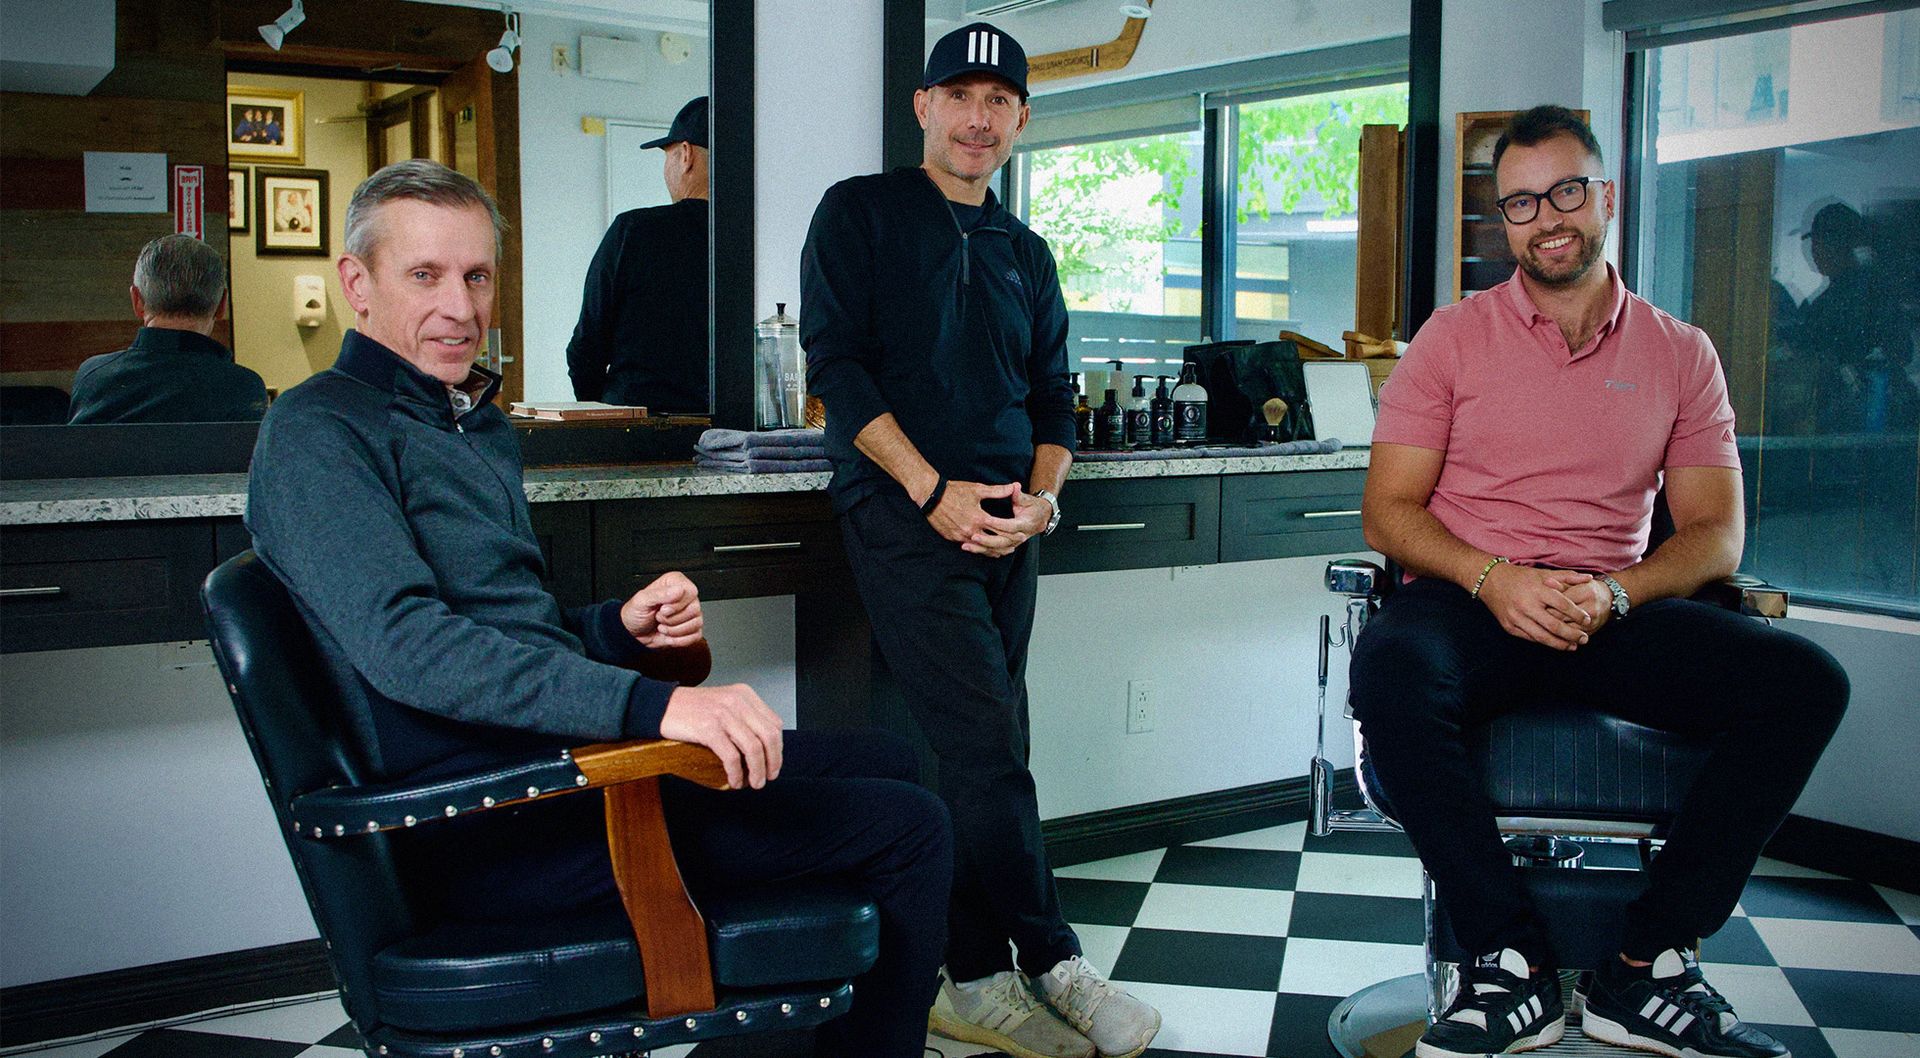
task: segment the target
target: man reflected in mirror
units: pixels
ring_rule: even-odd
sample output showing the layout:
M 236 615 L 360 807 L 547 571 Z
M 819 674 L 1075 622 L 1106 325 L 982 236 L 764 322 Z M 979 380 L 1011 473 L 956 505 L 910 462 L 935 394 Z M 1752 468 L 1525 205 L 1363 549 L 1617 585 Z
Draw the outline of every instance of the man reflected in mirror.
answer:
M 664 152 L 663 176 L 672 204 L 625 211 L 614 220 L 588 268 L 579 319 L 566 353 L 575 399 L 647 407 L 651 413 L 707 414 L 709 410 L 709 98 L 702 95 L 681 108 L 666 134 L 641 146 Z

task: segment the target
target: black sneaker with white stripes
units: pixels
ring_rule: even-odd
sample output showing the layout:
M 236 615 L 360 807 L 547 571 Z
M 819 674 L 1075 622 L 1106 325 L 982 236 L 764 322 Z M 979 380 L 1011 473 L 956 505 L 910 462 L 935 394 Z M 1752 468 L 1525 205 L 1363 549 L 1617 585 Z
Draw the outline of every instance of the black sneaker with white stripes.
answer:
M 1461 966 L 1460 993 L 1439 1020 L 1416 1042 L 1416 1058 L 1470 1058 L 1522 1052 L 1552 1045 L 1562 1038 L 1565 1022 L 1558 973 L 1546 967 L 1530 973 L 1527 958 L 1511 947 Z
M 1763 1031 L 1741 1022 L 1726 999 L 1705 982 L 1692 951 L 1672 949 L 1661 953 L 1650 967 L 1632 967 L 1618 959 L 1581 982 L 1584 994 L 1576 999 L 1576 1007 L 1583 1007 L 1582 1032 L 1590 1038 L 1615 1045 L 1681 1058 L 1791 1058 L 1788 1048 Z

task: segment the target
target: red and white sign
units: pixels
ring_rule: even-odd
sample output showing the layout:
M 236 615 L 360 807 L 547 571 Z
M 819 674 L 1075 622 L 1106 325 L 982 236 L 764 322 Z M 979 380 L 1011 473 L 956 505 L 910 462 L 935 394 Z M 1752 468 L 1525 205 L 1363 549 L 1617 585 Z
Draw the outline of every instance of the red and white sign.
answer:
M 203 239 L 204 195 L 204 167 L 199 165 L 175 165 L 173 169 L 173 203 L 176 222 L 176 233 Z

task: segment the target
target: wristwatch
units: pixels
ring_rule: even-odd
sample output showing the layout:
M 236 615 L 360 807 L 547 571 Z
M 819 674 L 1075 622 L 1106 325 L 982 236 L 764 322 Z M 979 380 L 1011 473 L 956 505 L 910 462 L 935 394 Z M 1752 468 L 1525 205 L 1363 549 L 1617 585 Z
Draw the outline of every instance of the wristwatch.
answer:
M 1611 609 L 1616 617 L 1623 617 L 1627 615 L 1631 605 L 1630 597 L 1622 585 L 1612 575 L 1602 574 L 1598 579 L 1608 587 L 1612 595 Z
M 1060 524 L 1062 516 L 1062 511 L 1058 497 L 1051 490 L 1037 489 L 1030 494 L 1048 501 L 1052 510 L 1052 514 L 1041 534 L 1042 536 L 1050 535 Z

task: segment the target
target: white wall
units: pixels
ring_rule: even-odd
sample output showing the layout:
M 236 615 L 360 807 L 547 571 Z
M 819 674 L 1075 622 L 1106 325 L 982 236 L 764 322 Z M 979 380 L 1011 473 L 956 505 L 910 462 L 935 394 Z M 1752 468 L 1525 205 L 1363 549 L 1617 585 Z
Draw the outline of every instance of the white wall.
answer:
M 658 31 L 614 27 L 532 14 L 522 16 L 522 46 L 519 55 L 520 130 L 522 158 L 521 229 L 524 262 L 523 308 L 526 400 L 573 400 L 564 353 L 577 321 L 586 269 L 606 229 L 606 136 L 584 133 L 580 119 L 587 116 L 668 122 L 689 99 L 708 93 L 709 39 L 687 36 L 694 54 L 683 62 L 669 63 L 652 44 L 658 40 Z M 584 33 L 646 42 L 642 83 L 588 79 L 579 74 L 579 38 Z M 565 44 L 573 65 L 563 71 L 554 69 L 550 56 L 554 44 Z M 635 180 L 662 182 L 658 152 L 649 152 L 654 167 L 630 175 Z
M 1912 749 L 1920 740 L 1920 717 L 1914 709 L 1920 678 L 1920 621 L 1902 621 L 1847 614 L 1824 614 L 1801 607 L 1810 619 L 1788 619 L 1780 625 L 1829 649 L 1846 670 L 1853 686 L 1850 709 L 1793 811 L 1797 814 L 1920 842 L 1920 761 Z
M 65 0 L 57 4 L 42 0 L 0 0 L 0 25 L 6 28 L 0 36 L 0 89 L 7 91 L 86 95 L 115 67 L 116 7 L 114 0 Z

